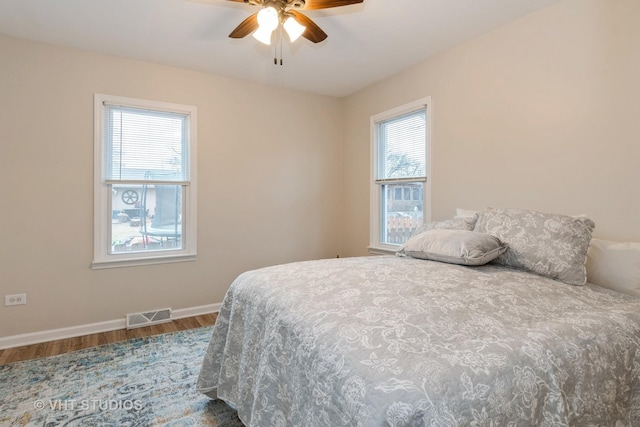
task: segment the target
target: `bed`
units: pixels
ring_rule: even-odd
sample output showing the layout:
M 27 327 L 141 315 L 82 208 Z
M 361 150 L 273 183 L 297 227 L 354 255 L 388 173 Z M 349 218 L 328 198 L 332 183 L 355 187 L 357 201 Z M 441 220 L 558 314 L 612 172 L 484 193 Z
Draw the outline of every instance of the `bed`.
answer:
M 466 247 L 467 260 L 455 263 L 410 256 L 378 256 L 297 262 L 245 272 L 233 282 L 223 302 L 198 381 L 198 390 L 237 409 L 239 418 L 248 426 L 547 426 L 640 426 L 640 299 L 591 284 L 569 284 L 558 279 L 558 259 L 565 273 L 568 256 L 580 259 L 553 230 L 576 237 L 568 222 L 583 221 L 572 217 L 565 223 L 548 222 L 549 214 L 539 219 L 553 249 L 541 251 L 539 245 L 528 260 L 519 248 L 532 243 L 522 236 L 522 227 L 504 226 L 504 218 L 489 220 L 480 216 L 470 233 L 483 233 L 511 243 L 489 264 L 477 265 Z M 535 261 L 532 268 L 514 268 L 513 263 Z M 538 228 L 533 234 L 537 243 L 545 239 Z M 551 257 L 547 266 L 540 265 L 540 257 Z M 522 223 L 521 212 L 508 212 Z

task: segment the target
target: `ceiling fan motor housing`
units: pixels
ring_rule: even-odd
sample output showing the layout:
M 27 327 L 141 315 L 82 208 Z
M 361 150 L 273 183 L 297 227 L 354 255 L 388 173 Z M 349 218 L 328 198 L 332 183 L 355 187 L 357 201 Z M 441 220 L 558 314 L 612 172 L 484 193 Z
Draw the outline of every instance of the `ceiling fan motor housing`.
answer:
M 305 4 L 305 0 L 290 0 L 287 2 L 289 7 L 296 8 L 304 8 Z

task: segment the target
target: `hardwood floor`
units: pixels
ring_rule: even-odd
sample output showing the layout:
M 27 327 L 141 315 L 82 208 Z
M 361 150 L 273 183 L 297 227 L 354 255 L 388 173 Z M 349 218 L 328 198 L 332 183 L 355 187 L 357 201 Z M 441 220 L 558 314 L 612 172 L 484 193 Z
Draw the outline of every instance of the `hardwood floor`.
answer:
M 0 351 L 0 365 L 20 361 L 57 355 L 78 350 L 140 337 L 144 337 L 213 325 L 217 317 L 216 313 L 180 319 L 174 319 L 172 322 L 129 330 L 124 329 L 47 342 L 1 350 Z

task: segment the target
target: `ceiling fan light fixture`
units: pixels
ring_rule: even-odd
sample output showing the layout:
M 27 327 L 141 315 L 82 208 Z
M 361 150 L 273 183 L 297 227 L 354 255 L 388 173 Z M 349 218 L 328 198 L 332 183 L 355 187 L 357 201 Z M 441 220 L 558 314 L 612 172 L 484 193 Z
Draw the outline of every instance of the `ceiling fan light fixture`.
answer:
M 271 45 L 271 38 L 272 32 L 279 26 L 279 16 L 277 10 L 272 7 L 268 7 L 261 10 L 257 15 L 257 19 L 259 27 L 253 34 L 253 37 L 257 40 L 267 45 Z
M 365 0 L 227 0 L 239 3 L 244 3 L 260 7 L 260 11 L 252 14 L 241 22 L 228 36 L 233 39 L 241 39 L 251 34 L 262 43 L 270 45 L 273 34 L 277 29 L 277 38 L 281 51 L 283 38 L 282 34 L 285 30 L 292 43 L 302 36 L 313 43 L 323 42 L 328 36 L 315 22 L 300 11 L 327 9 L 363 3 Z
M 272 32 L 274 30 L 266 30 L 262 28 L 260 28 L 257 30 L 252 34 L 255 39 L 264 44 L 269 45 L 271 44 L 271 40 Z
M 291 42 L 295 42 L 304 32 L 306 29 L 306 27 L 300 24 L 292 17 L 288 17 L 284 22 L 283 27 L 287 33 L 289 37 Z

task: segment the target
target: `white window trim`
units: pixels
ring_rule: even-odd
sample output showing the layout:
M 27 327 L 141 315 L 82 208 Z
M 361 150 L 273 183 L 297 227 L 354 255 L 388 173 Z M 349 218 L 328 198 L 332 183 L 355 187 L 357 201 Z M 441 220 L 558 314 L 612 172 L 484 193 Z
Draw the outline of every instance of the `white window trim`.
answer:
M 195 261 L 197 253 L 197 146 L 197 108 L 193 106 L 94 93 L 94 257 L 91 267 L 97 269 L 169 263 Z M 183 200 L 185 212 L 184 248 L 180 250 L 110 254 L 108 252 L 108 238 L 107 221 L 111 221 L 111 210 L 110 199 L 107 193 L 109 187 L 103 182 L 102 175 L 103 160 L 102 137 L 102 110 L 104 102 L 108 103 L 125 105 L 130 107 L 172 112 L 184 113 L 189 115 L 189 170 L 190 178 L 186 189 L 183 193 Z
M 431 116 L 432 106 L 431 97 L 429 96 L 372 116 L 371 115 L 370 124 L 370 242 L 368 248 L 370 253 L 375 254 L 393 254 L 399 249 L 400 245 L 387 244 L 381 242 L 381 206 L 380 187 L 376 182 L 377 149 L 376 145 L 377 135 L 377 124 L 382 121 L 386 120 L 424 108 L 426 109 L 427 124 L 426 135 L 426 157 L 426 180 L 423 191 L 423 217 L 425 222 L 431 221 L 431 173 L 432 145 L 431 141 L 432 123 Z

